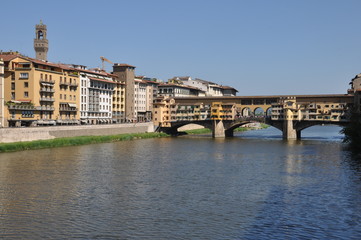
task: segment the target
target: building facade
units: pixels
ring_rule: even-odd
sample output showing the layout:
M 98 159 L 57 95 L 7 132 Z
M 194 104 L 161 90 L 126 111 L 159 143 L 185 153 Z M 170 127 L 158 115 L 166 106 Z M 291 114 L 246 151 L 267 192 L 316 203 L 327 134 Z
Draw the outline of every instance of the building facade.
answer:
M 136 121 L 135 97 L 135 92 L 134 94 L 135 86 L 135 66 L 124 64 L 115 63 L 113 66 L 113 74 L 117 76 L 120 82 L 124 83 L 125 95 L 125 104 L 124 109 L 123 122 L 132 122 Z
M 310 102 L 304 103 L 296 102 L 296 97 L 289 97 L 280 99 L 277 103 L 272 103 L 272 111 L 271 120 L 282 120 L 315 121 L 333 121 L 338 122 L 347 121 L 347 112 L 348 107 L 346 103 L 339 103 L 317 102 Z
M 227 86 L 219 85 L 219 84 L 204 80 L 197 78 L 193 78 L 189 76 L 185 76 L 187 77 L 174 77 L 167 82 L 171 83 L 193 87 L 202 90 L 202 91 L 199 96 L 236 96 L 237 92 L 238 92 L 235 88 Z
M 5 118 L 4 114 L 5 110 L 4 93 L 4 62 L 2 58 L 0 58 L 0 128 L 5 126 Z
M 113 122 L 113 113 L 112 109 L 113 105 L 113 96 L 116 83 L 111 75 L 99 69 L 94 69 L 88 70 L 85 66 L 79 65 L 73 65 L 72 67 L 78 71 L 80 76 L 80 119 L 82 124 L 108 124 Z
M 181 85 L 170 83 L 164 83 L 158 85 L 158 96 L 163 97 L 193 97 L 200 96 L 204 95 L 204 91 L 200 89 L 193 87 L 192 87 L 185 85 Z
M 6 117 L 5 126 L 22 126 L 45 125 L 56 125 L 58 120 L 62 124 L 77 124 L 79 119 L 78 108 L 79 90 L 78 92 L 79 73 L 64 66 L 26 57 L 13 52 L 3 53 L 0 57 L 4 59 L 4 65 L 5 69 L 4 76 L 4 99 L 6 108 L 4 116 Z

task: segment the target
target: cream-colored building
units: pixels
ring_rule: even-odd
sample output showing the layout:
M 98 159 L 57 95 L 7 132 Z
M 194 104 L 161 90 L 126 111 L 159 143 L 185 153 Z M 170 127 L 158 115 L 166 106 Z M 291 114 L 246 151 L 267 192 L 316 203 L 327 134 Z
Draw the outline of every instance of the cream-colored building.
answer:
M 172 121 L 176 121 L 176 106 L 175 101 L 173 98 L 167 97 L 159 97 L 154 100 L 153 111 L 153 122 L 155 126 L 164 127 L 170 127 Z
M 280 99 L 277 103 L 272 104 L 272 113 L 271 120 L 282 120 L 315 121 L 333 121 L 338 122 L 347 121 L 347 115 L 348 109 L 346 103 L 318 102 L 303 103 L 297 102 L 295 97 L 289 97 Z
M 4 125 L 7 126 L 27 126 L 44 125 L 67 124 L 79 124 L 79 106 L 78 102 L 80 94 L 78 87 L 79 81 L 79 72 L 74 69 L 65 66 L 61 64 L 57 64 L 31 58 L 23 56 L 15 52 L 8 52 L 0 55 L 4 60 L 5 73 L 4 74 L 4 99 L 6 107 L 4 115 L 6 119 Z
M 120 80 L 116 75 L 112 75 L 113 81 L 115 82 L 115 86 L 113 94 L 113 108 L 112 106 L 113 114 L 113 123 L 121 123 L 125 121 L 125 82 Z
M 0 58 L 0 127 L 4 127 L 5 118 L 4 115 L 4 107 L 5 109 L 4 100 L 4 62 L 2 58 Z

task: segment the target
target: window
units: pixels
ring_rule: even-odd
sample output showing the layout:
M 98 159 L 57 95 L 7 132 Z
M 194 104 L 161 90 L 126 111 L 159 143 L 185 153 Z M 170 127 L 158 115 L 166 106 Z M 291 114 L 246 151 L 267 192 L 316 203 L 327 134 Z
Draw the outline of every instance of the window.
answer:
M 28 92 L 24 92 L 24 97 L 26 98 L 30 97 L 29 96 Z
M 15 90 L 15 83 L 13 81 L 11 84 L 11 90 Z
M 11 100 L 15 100 L 15 92 L 11 92 Z
M 66 100 L 66 94 L 64 94 L 64 100 Z
M 29 75 L 28 73 L 20 73 L 20 79 L 26 79 L 30 76 Z
M 60 94 L 60 99 L 62 99 L 62 94 Z
M 24 82 L 24 88 L 28 88 L 29 84 L 28 86 L 28 82 Z

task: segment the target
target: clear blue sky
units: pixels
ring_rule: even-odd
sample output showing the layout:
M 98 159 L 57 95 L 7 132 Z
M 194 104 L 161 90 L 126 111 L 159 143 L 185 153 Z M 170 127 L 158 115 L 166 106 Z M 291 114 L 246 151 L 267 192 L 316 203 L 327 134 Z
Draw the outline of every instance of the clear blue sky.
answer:
M 137 74 L 166 80 L 174 76 L 192 76 L 234 87 L 239 90 L 239 95 L 313 94 L 345 93 L 352 78 L 361 71 L 361 0 L 226 0 L 222 1 L 204 0 L 187 0 L 175 1 L 171 0 L 93 1 L 68 0 L 56 1 L 18 1 L 2 1 L 0 5 L 2 21 L 0 39 L 0 50 L 15 50 L 34 58 L 33 41 L 35 34 L 34 28 L 41 18 L 48 28 L 49 49 L 48 56 L 49 61 L 80 64 L 90 67 L 101 67 L 100 55 L 114 62 L 135 65 Z M 108 63 L 107 70 L 112 70 Z

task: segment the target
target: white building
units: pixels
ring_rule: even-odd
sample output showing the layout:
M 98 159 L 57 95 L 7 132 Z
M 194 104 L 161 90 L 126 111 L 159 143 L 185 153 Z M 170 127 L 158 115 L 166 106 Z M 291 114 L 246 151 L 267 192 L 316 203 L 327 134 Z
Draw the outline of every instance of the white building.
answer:
M 227 86 L 220 85 L 216 83 L 211 82 L 197 78 L 192 79 L 191 77 L 187 76 L 185 77 L 174 77 L 168 81 L 173 83 L 186 85 L 189 86 L 200 89 L 200 90 L 204 91 L 206 97 L 207 96 L 236 96 L 237 90 L 231 87 Z
M 80 91 L 80 117 L 82 124 L 103 124 L 112 123 L 112 106 L 113 92 L 115 87 L 115 83 L 108 73 L 97 69 L 87 70 L 85 66 L 77 65 L 73 65 L 73 67 L 80 71 L 80 80 L 81 84 Z
M 159 83 L 149 78 L 147 78 L 143 76 L 139 76 L 135 78 L 135 91 L 134 89 L 135 96 L 135 100 L 136 118 L 138 122 L 151 121 L 152 119 L 153 104 L 153 100 L 157 97 L 157 90 Z
M 146 114 L 147 106 L 146 108 L 147 102 L 147 84 L 140 79 L 136 78 L 135 79 L 134 81 L 135 85 L 134 93 L 135 95 L 135 105 L 134 103 L 135 110 L 135 115 L 137 122 L 141 122 L 146 121 Z

